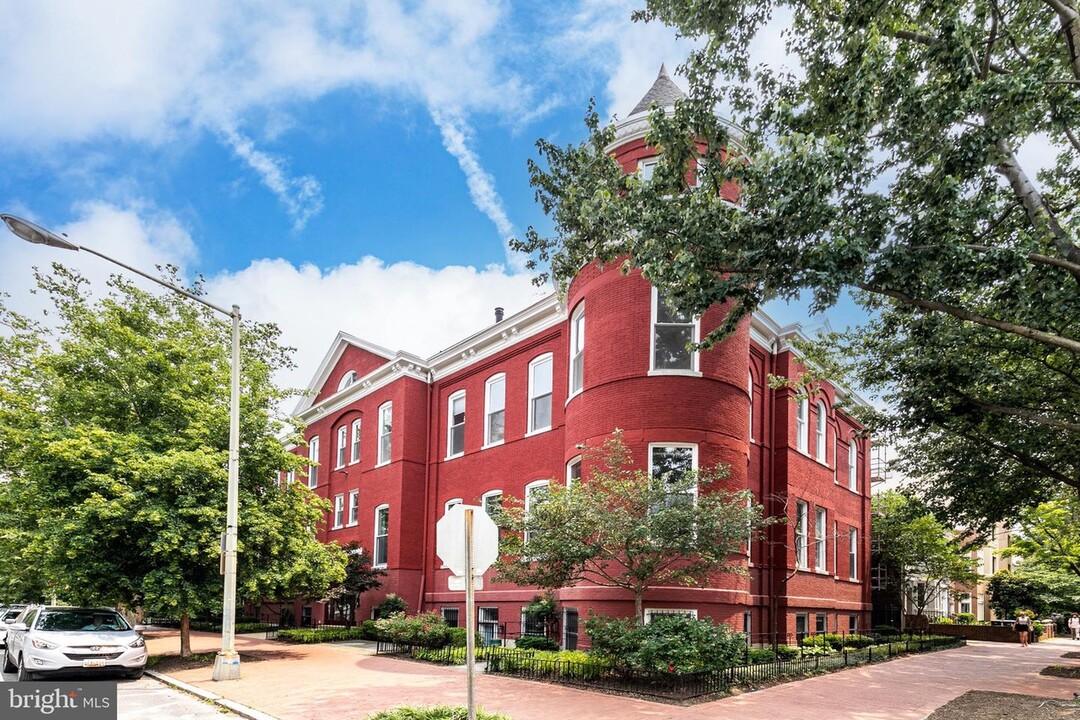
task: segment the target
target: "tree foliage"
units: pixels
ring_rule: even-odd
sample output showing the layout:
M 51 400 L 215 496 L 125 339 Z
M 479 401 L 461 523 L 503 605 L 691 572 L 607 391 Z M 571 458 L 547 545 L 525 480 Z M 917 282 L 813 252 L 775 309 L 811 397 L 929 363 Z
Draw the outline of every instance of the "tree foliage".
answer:
M 0 339 L 0 472 L 7 480 L 0 495 L 0 511 L 5 522 L 0 557 L 10 599 L 46 595 L 68 602 L 140 607 L 155 615 L 178 617 L 221 612 L 220 535 L 225 526 L 229 413 L 229 327 L 206 310 L 176 295 L 154 296 L 115 276 L 109 281 L 107 296 L 95 302 L 86 281 L 74 272 L 54 264 L 52 275 L 38 275 L 39 292 L 47 294 L 55 307 L 54 331 L 0 305 L 0 320 L 9 333 Z M 319 544 L 311 530 L 324 520 L 327 505 L 299 484 L 278 485 L 278 471 L 300 467 L 300 458 L 285 451 L 279 437 L 284 427 L 271 410 L 284 397 L 271 381 L 273 370 L 289 362 L 288 351 L 277 344 L 276 326 L 249 322 L 243 325 L 239 520 L 237 593 L 240 598 L 322 597 L 328 584 L 343 577 L 344 556 L 339 547 Z
M 344 580 L 332 585 L 324 600 L 340 608 L 348 623 L 356 623 L 356 610 L 363 593 L 380 587 L 382 579 L 387 575 L 383 569 L 372 567 L 372 555 L 356 541 L 351 541 L 343 547 L 347 557 Z
M 927 509 L 921 502 L 894 490 L 875 494 L 872 499 L 871 530 L 881 563 L 886 569 L 886 582 L 894 585 L 891 589 L 906 595 L 916 615 L 921 615 L 933 600 L 949 590 L 951 584 L 971 585 L 978 581 L 980 575 L 972 569 L 972 560 L 959 539 L 954 537 Z
M 587 142 L 565 148 L 540 140 L 543 163 L 529 163 L 533 186 L 555 229 L 549 238 L 532 229 L 515 245 L 565 283 L 592 258 L 636 266 L 682 310 L 698 314 L 717 302 L 730 300 L 732 311 L 705 344 L 722 337 L 764 300 L 812 293 L 814 310 L 828 308 L 846 288 L 880 319 L 851 336 L 861 386 L 889 393 L 897 416 L 877 427 L 897 431 L 909 458 L 904 470 L 922 479 L 933 508 L 967 524 L 1011 517 L 1017 507 L 1047 499 L 1061 483 L 1080 489 L 1080 292 L 1077 188 L 1080 184 L 1080 21 L 1074 0 L 971 0 L 921 3 L 799 2 L 764 0 L 650 0 L 637 19 L 666 22 L 697 43 L 682 70 L 691 88 L 670 114 L 654 109 L 647 141 L 661 153 L 650 182 L 623 173 L 607 152 L 616 134 L 589 110 Z M 751 56 L 751 47 L 776 13 L 783 17 L 790 70 Z M 1057 159 L 1042 169 L 1024 165 L 1018 151 L 1026 145 L 1046 146 Z M 700 187 L 690 187 L 687 180 L 698 161 L 705 160 Z M 740 188 L 737 206 L 721 197 L 723 186 Z
M 499 580 L 551 589 L 566 587 L 581 581 L 627 590 L 635 599 L 635 617 L 641 622 L 643 597 L 651 586 L 677 584 L 700 587 L 717 572 L 740 572 L 743 567 L 730 556 L 743 551 L 748 536 L 763 525 L 761 506 L 748 506 L 749 493 L 725 491 L 719 485 L 727 475 L 727 468 L 715 468 L 694 473 L 649 473 L 635 467 L 619 432 L 588 455 L 582 480 L 569 486 L 553 480 L 545 493 L 532 496 L 527 512 L 524 500 L 506 497 L 496 519 L 504 530 L 500 542 L 500 558 L 496 565 Z
M 1033 563 L 1050 571 L 1062 571 L 1073 575 L 1073 581 L 1077 582 L 1076 576 L 1080 576 L 1080 498 L 1074 492 L 1061 492 L 1058 497 L 1026 511 L 1021 515 L 1018 534 L 1014 535 L 1008 551 L 1024 558 L 1026 563 Z M 1080 593 L 1080 582 L 1076 591 Z
M 1003 570 L 993 575 L 988 583 L 989 603 L 991 608 L 999 617 L 1006 618 L 1014 617 L 1019 610 L 1027 610 L 1038 616 L 1046 614 L 1049 608 L 1046 598 L 1048 589 L 1042 582 L 1032 577 Z

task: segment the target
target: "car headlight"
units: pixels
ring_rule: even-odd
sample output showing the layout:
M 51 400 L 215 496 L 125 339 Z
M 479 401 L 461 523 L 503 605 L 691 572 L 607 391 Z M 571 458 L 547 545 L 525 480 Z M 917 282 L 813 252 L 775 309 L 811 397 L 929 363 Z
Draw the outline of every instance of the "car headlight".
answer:
M 144 638 L 140 636 L 128 644 L 129 647 L 134 648 L 145 647 L 145 643 Z
M 54 649 L 58 647 L 58 645 L 47 641 L 42 639 L 36 638 L 32 640 L 32 645 L 37 648 L 42 649 Z

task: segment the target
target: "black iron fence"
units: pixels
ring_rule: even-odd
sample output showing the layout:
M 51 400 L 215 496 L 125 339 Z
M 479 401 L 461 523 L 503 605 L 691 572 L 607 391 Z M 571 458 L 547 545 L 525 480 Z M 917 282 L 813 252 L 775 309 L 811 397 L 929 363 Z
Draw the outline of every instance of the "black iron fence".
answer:
M 302 624 L 298 624 L 290 621 L 284 624 L 278 623 L 271 623 L 265 630 L 265 639 L 269 640 L 273 639 L 277 639 L 278 631 L 285 629 L 320 630 L 321 629 L 338 629 L 343 630 L 357 628 L 356 624 L 347 624 L 334 622 L 326 623 L 313 620 L 309 620 Z

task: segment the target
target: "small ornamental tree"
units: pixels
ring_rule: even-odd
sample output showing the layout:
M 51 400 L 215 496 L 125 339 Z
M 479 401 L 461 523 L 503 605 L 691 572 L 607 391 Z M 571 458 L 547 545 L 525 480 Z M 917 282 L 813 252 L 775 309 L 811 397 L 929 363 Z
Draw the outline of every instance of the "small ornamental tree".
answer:
M 1014 536 L 1008 551 L 1021 556 L 1026 560 L 1048 569 L 1055 569 L 1072 574 L 1075 582 L 1080 574 L 1080 496 L 1073 490 L 1062 490 L 1055 498 L 1021 514 L 1018 533 Z
M 350 625 L 356 623 L 356 611 L 360 598 L 363 593 L 381 586 L 381 579 L 387 575 L 384 570 L 372 567 L 372 556 L 356 541 L 351 541 L 343 547 L 346 554 L 345 579 L 331 587 L 324 600 L 341 610 L 346 622 Z
M 636 622 L 643 621 L 643 597 L 650 588 L 659 585 L 703 586 L 715 572 L 744 573 L 742 564 L 732 560 L 732 555 L 743 552 L 748 536 L 762 527 L 761 506 L 748 506 L 749 492 L 730 492 L 718 486 L 728 475 L 726 468 L 715 468 L 693 473 L 648 473 L 635 467 L 618 430 L 599 453 L 594 452 L 581 481 L 568 486 L 553 480 L 545 492 L 533 495 L 526 509 L 525 501 L 506 496 L 496 520 L 505 531 L 500 540 L 500 559 L 496 562 L 497 580 L 555 590 L 584 580 L 597 585 L 622 588 L 634 596 Z
M 1014 617 L 1019 609 L 1029 609 L 1037 617 L 1044 615 L 1048 610 L 1048 603 L 1046 602 L 1047 588 L 1035 578 L 1028 577 L 1005 570 L 994 574 L 988 584 L 988 592 L 990 596 L 990 607 L 1000 617 L 1005 618 Z

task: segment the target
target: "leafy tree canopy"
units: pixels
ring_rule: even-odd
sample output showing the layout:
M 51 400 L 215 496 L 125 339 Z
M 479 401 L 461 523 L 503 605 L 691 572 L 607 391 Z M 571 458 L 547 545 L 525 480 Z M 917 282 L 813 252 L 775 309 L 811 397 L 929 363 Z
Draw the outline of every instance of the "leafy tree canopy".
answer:
M 1047 598 L 1047 588 L 1039 579 L 1005 570 L 993 574 L 988 584 L 988 592 L 990 596 L 990 608 L 1001 618 L 1013 618 L 1019 610 L 1027 610 L 1038 616 L 1044 615 L 1049 609 Z
M 888 570 L 888 580 L 897 584 L 899 591 L 907 595 L 917 615 L 921 614 L 934 598 L 954 584 L 973 585 L 980 577 L 972 568 L 972 561 L 962 542 L 951 534 L 927 509 L 921 502 L 894 490 L 873 495 L 871 517 L 872 533 L 881 562 Z M 921 584 L 923 592 L 915 590 Z
M 567 148 L 540 140 L 543 163 L 529 163 L 533 186 L 555 229 L 549 238 L 532 229 L 514 245 L 564 283 L 593 258 L 635 266 L 683 311 L 698 313 L 720 301 L 731 301 L 727 321 L 704 341 L 715 342 L 767 299 L 812 294 L 814 310 L 826 309 L 848 288 L 879 319 L 849 338 L 849 347 L 866 361 L 856 367 L 859 386 L 890 394 L 897 415 L 888 425 L 911 450 L 905 470 L 920 477 L 933 508 L 967 524 L 991 522 L 1048 498 L 1061 483 L 1080 489 L 1080 384 L 1080 254 L 1076 189 L 1080 184 L 1080 21 L 1074 0 L 971 0 L 921 3 L 803 2 L 765 0 L 650 0 L 636 19 L 666 22 L 697 43 L 683 69 L 690 95 L 669 113 L 654 108 L 647 142 L 661 153 L 650 182 L 624 173 L 608 153 L 616 134 L 589 110 L 587 141 Z M 751 46 L 776 13 L 783 16 L 790 71 L 751 58 Z M 1048 147 L 1057 160 L 1043 169 L 1023 165 L 1017 150 L 1028 143 Z M 739 188 L 737 205 L 723 198 L 721 188 Z M 688 185 L 696 166 L 700 186 Z
M 94 301 L 87 282 L 75 272 L 54 264 L 52 275 L 38 275 L 39 291 L 49 296 L 55 308 L 54 331 L 0 305 L 0 322 L 8 331 L 0 340 L 0 472 L 7 480 L 0 495 L 0 516 L 5 521 L 0 556 L 9 598 L 51 595 L 67 602 L 141 607 L 153 614 L 184 618 L 199 613 L 221 613 L 220 535 L 225 526 L 229 414 L 229 327 L 200 306 L 173 294 L 154 296 L 115 276 L 109 281 L 107 297 Z M 328 506 L 299 484 L 278 485 L 278 471 L 301 468 L 301 459 L 285 450 L 279 438 L 285 426 L 271 411 L 284 395 L 270 382 L 273 371 L 291 360 L 275 326 L 248 322 L 243 326 L 238 571 L 238 597 L 286 599 L 299 595 L 319 597 L 344 575 L 344 555 L 338 546 L 319 543 L 312 532 L 324 519 Z
M 1025 511 L 1020 518 L 1019 533 L 1013 537 L 1008 552 L 1017 554 L 1025 559 L 1025 568 L 1029 562 L 1051 571 L 1061 571 L 1072 575 L 1074 584 L 1078 582 L 1076 576 L 1080 576 L 1080 498 L 1074 492 L 1061 492 L 1057 498 Z M 1076 590 L 1080 594 L 1080 582 Z
M 551 589 L 566 587 L 583 580 L 602 586 L 623 588 L 634 596 L 637 621 L 642 621 L 642 597 L 652 586 L 676 584 L 695 586 L 703 584 L 716 572 L 742 572 L 742 565 L 732 561 L 732 555 L 744 552 L 748 537 L 763 525 L 761 506 L 750 506 L 748 492 L 730 492 L 719 487 L 728 470 L 720 467 L 695 473 L 649 473 L 635 467 L 619 431 L 602 446 L 586 456 L 583 480 L 568 486 L 552 480 L 546 491 L 532 495 L 527 508 L 524 499 L 505 498 L 496 520 L 504 530 L 500 542 L 500 559 L 496 564 L 499 580 Z

